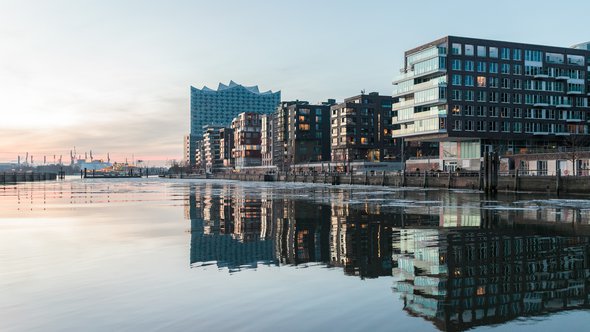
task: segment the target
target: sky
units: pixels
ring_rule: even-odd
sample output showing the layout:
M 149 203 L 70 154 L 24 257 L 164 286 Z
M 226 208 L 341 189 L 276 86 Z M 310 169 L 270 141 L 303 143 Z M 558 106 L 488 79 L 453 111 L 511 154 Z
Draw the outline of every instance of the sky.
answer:
M 567 10 L 545 1 L 398 1 L 300 0 L 296 1 L 234 0 L 215 1 L 81 0 L 24 1 L 0 0 L 0 162 L 14 161 L 27 152 L 38 162 L 46 155 L 48 162 L 60 154 L 69 162 L 69 151 L 75 147 L 79 155 L 92 150 L 95 158 L 106 158 L 107 151 L 117 162 L 129 158 L 148 160 L 154 165 L 182 157 L 183 135 L 189 132 L 190 86 L 216 88 L 219 82 L 227 83 L 232 80 L 244 85 L 259 85 L 261 90 L 281 90 L 283 100 L 307 100 L 313 102 L 334 98 L 338 100 L 357 94 L 362 90 L 391 94 L 393 80 L 401 68 L 404 51 L 446 35 L 453 35 L 567 47 L 577 43 L 590 41 L 588 19 L 590 1 L 567 1 Z

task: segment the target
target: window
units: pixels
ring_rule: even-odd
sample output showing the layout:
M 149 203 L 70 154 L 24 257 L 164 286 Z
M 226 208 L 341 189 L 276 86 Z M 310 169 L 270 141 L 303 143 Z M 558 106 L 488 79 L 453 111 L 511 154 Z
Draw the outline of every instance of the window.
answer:
M 484 91 L 478 91 L 477 94 L 477 101 L 480 102 L 485 102 L 486 100 L 486 92 Z
M 465 90 L 465 95 L 464 93 L 465 97 L 464 100 L 467 101 L 474 101 L 474 92 L 471 90 Z
M 501 51 L 501 59 L 508 60 L 510 60 L 510 49 L 508 48 L 502 48 Z
M 474 71 L 474 62 L 470 60 L 466 60 L 464 64 L 465 66 L 465 71 Z
M 509 103 L 510 101 L 510 94 L 508 93 L 501 93 L 500 96 L 500 102 L 503 103 Z
M 452 69 L 455 70 L 461 70 L 462 66 L 461 68 L 461 60 L 457 59 L 453 59 L 452 62 Z
M 486 47 L 484 46 L 477 46 L 477 56 L 480 57 L 486 57 L 487 55 Z
M 498 58 L 498 48 L 496 47 L 490 47 L 489 50 L 489 56 L 492 58 Z
M 499 86 L 499 78 L 497 77 L 489 77 L 488 80 L 488 86 L 492 88 L 498 88 Z
M 479 61 L 477 64 L 477 71 L 483 73 L 487 72 L 486 71 L 486 63 L 484 62 Z
M 477 131 L 485 131 L 486 129 L 486 122 L 482 120 L 478 120 L 480 121 L 476 121 L 476 127 Z
M 499 111 L 498 107 L 490 107 L 489 110 L 489 116 L 492 117 L 498 117 L 499 113 Z
M 453 90 L 453 92 L 452 99 L 456 101 L 460 101 L 461 99 L 461 91 L 459 90 Z
M 510 65 L 505 63 L 504 62 L 501 66 L 501 73 L 504 74 L 510 74 Z
M 525 61 L 530 61 L 541 62 L 542 60 L 542 52 L 537 50 L 525 50 Z
M 494 121 L 490 121 L 492 122 L 489 122 L 489 131 L 493 132 L 497 132 L 498 130 L 498 122 Z
M 510 79 L 504 78 L 503 78 L 501 82 L 501 88 L 505 89 L 509 89 L 510 87 Z
M 463 114 L 466 116 L 473 116 L 473 107 L 471 105 L 467 105 L 464 107 Z
M 522 89 L 522 81 L 519 79 L 514 79 L 512 82 L 512 88 L 515 89 Z
M 470 75 L 465 75 L 464 78 L 464 85 L 467 86 L 474 86 L 474 77 Z
M 522 73 L 522 65 L 516 64 L 514 65 L 513 66 L 513 74 L 516 75 L 521 75 Z
M 521 104 L 522 102 L 522 94 L 513 94 L 513 104 Z
M 492 73 L 498 73 L 498 63 L 491 62 L 490 64 L 489 62 L 489 72 Z
M 466 131 L 473 131 L 473 121 L 471 120 L 467 120 L 464 122 L 465 126 L 464 127 Z
M 489 102 L 492 102 L 497 103 L 498 101 L 498 93 L 496 92 L 490 92 L 489 95 Z
M 452 54 L 457 55 L 461 55 L 461 44 L 455 43 L 453 43 L 452 46 Z
M 486 77 L 484 76 L 477 76 L 477 87 L 486 87 Z
M 504 107 L 503 106 L 501 113 L 502 118 L 509 118 L 510 116 L 510 108 Z
M 513 60 L 519 61 L 522 60 L 521 53 L 521 49 L 514 49 L 513 52 Z
M 501 128 L 502 132 L 510 132 L 510 122 L 505 121 L 501 123 Z
M 299 124 L 299 130 L 304 131 L 309 131 L 310 129 L 310 124 Z
M 476 115 L 479 117 L 485 117 L 486 115 L 487 107 L 483 106 L 476 106 Z
M 458 131 L 460 131 L 462 126 L 461 127 L 462 121 L 460 120 L 455 120 L 453 124 L 453 130 Z
M 473 56 L 474 54 L 474 47 L 475 46 L 466 44 L 465 46 L 464 44 L 465 51 L 465 55 L 468 56 Z
M 462 79 L 461 75 L 455 74 L 454 73 L 452 81 L 452 85 L 459 86 L 463 85 L 462 84 Z

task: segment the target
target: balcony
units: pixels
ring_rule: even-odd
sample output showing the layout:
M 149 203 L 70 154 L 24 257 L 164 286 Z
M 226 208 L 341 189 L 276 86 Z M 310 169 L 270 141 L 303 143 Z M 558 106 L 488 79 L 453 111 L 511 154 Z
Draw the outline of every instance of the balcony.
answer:
M 550 105 L 546 102 L 535 102 L 533 105 L 533 107 L 547 107 Z
M 571 78 L 567 75 L 563 74 L 559 74 L 554 78 L 557 80 L 567 80 Z
M 409 99 L 411 100 L 406 100 L 398 102 L 399 103 L 394 103 L 392 107 L 395 111 L 395 109 L 400 109 L 408 107 L 413 107 L 414 105 L 414 99 Z
M 558 108 L 570 108 L 572 107 L 571 103 L 559 102 L 555 105 Z
M 583 91 L 575 90 L 568 90 L 566 93 L 569 95 L 582 95 L 583 93 Z

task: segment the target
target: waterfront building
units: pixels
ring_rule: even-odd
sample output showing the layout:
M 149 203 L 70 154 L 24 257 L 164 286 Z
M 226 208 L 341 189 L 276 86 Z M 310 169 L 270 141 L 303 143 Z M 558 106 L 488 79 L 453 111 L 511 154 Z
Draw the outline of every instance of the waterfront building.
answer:
M 234 132 L 234 147 L 232 152 L 235 162 L 235 168 L 239 170 L 244 167 L 261 166 L 262 162 L 261 153 L 261 114 L 250 112 L 245 112 L 240 114 L 231 122 L 231 127 Z
M 257 86 L 247 87 L 232 81 L 227 85 L 220 83 L 216 91 L 205 86 L 201 89 L 191 87 L 191 134 L 197 139 L 204 137 L 203 127 L 207 125 L 211 125 L 228 127 L 232 121 L 239 113 L 246 112 L 259 113 L 264 114 L 273 112 L 279 104 L 281 97 L 280 91 L 274 92 L 270 91 L 260 92 Z
M 195 162 L 191 166 L 195 169 L 199 170 L 203 170 L 205 167 L 205 157 L 204 144 L 203 139 L 197 139 L 194 144 L 195 148 L 195 154 L 194 152 L 195 158 Z
M 398 141 L 392 137 L 392 126 L 391 122 L 393 97 L 380 95 L 376 91 L 368 94 L 363 94 L 345 99 L 344 102 L 331 107 L 331 161 L 340 162 L 366 161 L 370 162 L 399 161 L 400 145 Z
M 293 165 L 304 163 L 330 161 L 330 107 L 335 104 L 335 100 L 330 99 L 320 104 L 311 104 L 306 101 L 296 101 L 282 102 L 274 115 L 277 129 L 276 137 L 273 142 L 274 156 L 274 163 L 282 170 L 287 170 Z
M 400 76 L 394 82 L 393 96 L 400 99 L 393 106 L 393 136 L 408 141 L 426 141 L 439 143 L 438 163 L 445 171 L 458 168 L 479 170 L 482 153 L 495 151 L 503 155 L 522 153 L 535 149 L 552 149 L 565 145 L 568 138 L 589 135 L 588 124 L 590 109 L 588 102 L 588 76 L 590 61 L 590 52 L 584 44 L 568 48 L 448 36 L 405 51 L 404 64 Z
M 261 148 L 262 162 L 262 166 L 272 166 L 273 154 L 273 114 L 266 114 L 261 116 Z
M 190 151 L 196 152 L 194 147 L 195 141 L 194 137 L 191 137 L 193 136 L 189 134 L 184 136 L 182 152 L 182 161 L 184 165 L 194 165 L 195 163 L 195 154 Z
M 204 152 L 204 156 L 205 168 L 207 172 L 213 172 L 213 170 L 216 170 L 223 166 L 223 160 L 221 156 L 220 137 L 220 132 L 223 127 L 210 125 L 204 128 L 203 147 Z
M 220 156 L 222 159 L 222 163 L 225 168 L 233 168 L 234 164 L 234 159 L 232 153 L 234 146 L 234 134 L 233 129 L 229 128 L 221 128 L 219 133 L 220 139 Z

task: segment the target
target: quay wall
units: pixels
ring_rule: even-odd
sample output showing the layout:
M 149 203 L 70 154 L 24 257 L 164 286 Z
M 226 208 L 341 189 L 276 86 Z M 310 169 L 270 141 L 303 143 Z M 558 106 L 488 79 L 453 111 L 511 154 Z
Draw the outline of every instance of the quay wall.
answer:
M 57 173 L 37 172 L 0 172 L 0 184 L 11 184 L 23 182 L 32 182 L 53 180 L 57 180 Z
M 454 173 L 415 173 L 404 175 L 397 172 L 380 172 L 368 173 L 362 174 L 346 174 L 342 173 L 336 174 L 287 174 L 283 173 L 277 174 L 238 173 L 216 174 L 208 176 L 209 178 L 244 181 L 269 181 L 325 184 L 336 185 L 365 185 L 397 187 L 441 188 L 454 189 L 464 189 L 481 190 L 483 186 L 483 178 L 476 173 L 465 176 Z M 590 176 L 518 176 L 513 174 L 498 177 L 497 191 L 502 192 L 513 191 L 559 194 L 590 194 Z

